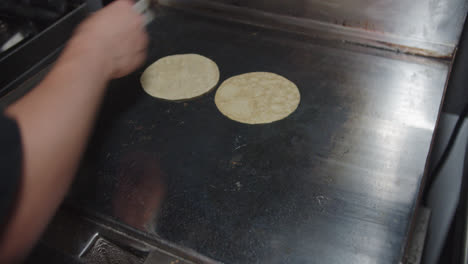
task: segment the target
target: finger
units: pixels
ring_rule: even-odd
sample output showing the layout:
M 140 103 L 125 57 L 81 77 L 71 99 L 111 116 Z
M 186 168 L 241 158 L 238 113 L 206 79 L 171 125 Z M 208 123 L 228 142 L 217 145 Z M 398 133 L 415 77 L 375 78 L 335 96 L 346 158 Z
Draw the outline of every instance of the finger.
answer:
M 129 6 L 130 7 L 132 7 L 134 5 L 134 1 L 132 0 L 118 0 L 114 1 L 114 3 L 118 3 Z
M 123 15 L 126 12 L 134 12 L 132 6 L 133 8 L 133 1 L 131 0 L 117 0 L 112 2 L 104 8 L 103 9 L 103 10 L 107 10 L 112 13 L 116 15 L 117 14 Z
M 132 36 L 128 36 L 126 43 L 131 49 L 133 51 L 140 51 L 146 49 L 149 43 L 149 39 L 148 35 L 146 31 L 142 29 L 137 29 L 139 30 L 134 30 L 131 35 Z
M 143 15 L 139 13 L 134 12 L 132 19 L 135 26 L 136 27 L 140 28 L 144 28 L 145 24 L 145 19 L 144 15 Z

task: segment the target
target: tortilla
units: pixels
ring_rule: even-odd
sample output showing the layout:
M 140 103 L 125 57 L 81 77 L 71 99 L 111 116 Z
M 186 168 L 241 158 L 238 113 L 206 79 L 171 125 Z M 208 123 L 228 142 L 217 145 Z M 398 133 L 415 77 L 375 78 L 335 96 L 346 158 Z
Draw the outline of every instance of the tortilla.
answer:
M 219 69 L 215 62 L 203 56 L 195 54 L 183 54 L 179 55 L 174 55 L 165 57 L 158 60 L 147 68 L 141 76 L 140 81 L 145 92 L 154 97 L 169 100 L 182 100 L 189 99 L 200 96 L 208 92 L 215 87 L 219 80 Z
M 231 77 L 222 83 L 215 96 L 215 103 L 221 113 L 233 120 L 247 124 L 260 124 L 271 123 L 285 118 L 296 110 L 300 102 L 300 92 L 295 84 L 282 76 L 273 73 L 263 72 L 254 72 Z

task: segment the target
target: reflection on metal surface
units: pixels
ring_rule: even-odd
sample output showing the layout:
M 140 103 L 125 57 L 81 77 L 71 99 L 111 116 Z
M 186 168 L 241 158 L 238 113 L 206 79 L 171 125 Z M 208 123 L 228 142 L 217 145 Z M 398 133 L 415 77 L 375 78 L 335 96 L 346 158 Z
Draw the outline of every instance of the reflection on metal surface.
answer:
M 121 219 L 126 223 L 134 227 L 144 230 L 150 231 L 154 230 L 158 211 L 164 195 L 165 187 L 163 180 L 165 176 L 160 167 L 160 161 L 155 155 L 141 151 L 134 151 L 122 156 L 118 163 L 116 179 L 115 192 L 113 196 L 113 215 Z
M 459 38 L 468 7 L 468 3 L 463 0 L 416 0 L 412 1 L 400 0 L 389 1 L 385 0 L 353 0 L 349 1 L 337 0 L 324 1 L 320 0 L 292 0 L 288 1 L 278 0 L 213 0 L 211 1 L 258 9 L 265 11 L 298 17 L 302 17 L 349 27 L 353 27 L 375 32 L 392 34 L 397 36 L 423 40 L 430 42 L 456 45 Z
M 87 253 L 94 244 L 99 237 L 99 235 L 100 234 L 96 233 L 89 239 L 89 241 L 84 247 L 80 253 L 78 255 L 79 258 L 83 257 L 85 253 Z
M 86 263 L 103 264 L 139 264 L 143 263 L 143 259 L 141 259 L 122 249 L 110 242 L 102 238 L 97 238 L 91 247 L 81 257 L 82 261 Z
M 191 262 L 188 262 L 182 259 L 162 253 L 158 251 L 152 251 L 146 259 L 144 263 L 145 264 L 188 264 Z
M 257 0 L 158 0 L 161 4 L 201 10 L 223 18 L 234 19 L 263 26 L 273 26 L 289 30 L 304 32 L 327 38 L 331 37 L 360 44 L 430 57 L 445 58 L 450 58 L 453 54 L 459 40 L 468 8 L 468 2 L 464 0 L 446 0 L 442 1 L 430 0 L 424 0 L 408 1 L 404 0 L 390 1 L 382 0 L 378 1 L 360 0 L 345 1 L 341 0 L 326 1 L 316 0 L 294 0 L 290 1 L 276 0 L 271 1 Z
M 202 54 L 216 61 L 221 71 L 221 79 L 249 71 L 267 71 L 281 74 L 295 83 L 300 89 L 302 103 L 292 115 L 282 121 L 260 126 L 250 126 L 233 122 L 225 118 L 216 110 L 212 93 L 188 102 L 178 103 L 157 100 L 145 94 L 138 82 L 141 70 L 111 84 L 94 135 L 69 199 L 70 204 L 125 223 L 154 238 L 161 237 L 186 248 L 190 248 L 221 262 L 230 263 L 395 263 L 401 260 L 419 190 L 449 67 L 445 61 L 409 56 L 342 43 L 330 42 L 295 34 L 196 16 L 180 11 L 162 8 L 148 29 L 151 39 L 148 64 L 165 55 L 190 52 Z
M 408 264 L 420 264 L 428 230 L 429 220 L 430 222 L 431 210 L 424 207 L 419 207 L 417 213 L 415 223 L 416 223 L 414 231 L 409 242 L 409 247 L 404 257 L 403 263 Z
M 40 241 L 49 248 L 57 251 L 73 259 L 79 260 L 82 264 L 93 263 L 165 263 L 170 264 L 209 263 L 218 263 L 189 250 L 176 246 L 160 239 L 151 238 L 133 233 L 126 229 L 117 229 L 116 225 L 102 219 L 97 221 L 84 217 L 82 213 L 78 215 L 73 211 L 62 209 L 55 217 L 53 221 Z

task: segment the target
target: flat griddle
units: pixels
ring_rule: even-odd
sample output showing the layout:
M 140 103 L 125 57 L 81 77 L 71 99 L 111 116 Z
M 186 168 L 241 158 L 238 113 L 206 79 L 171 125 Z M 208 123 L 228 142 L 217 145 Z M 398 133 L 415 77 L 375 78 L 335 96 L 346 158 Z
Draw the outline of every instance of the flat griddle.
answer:
M 399 54 L 265 28 L 204 17 L 169 8 L 161 8 L 148 28 L 151 40 L 147 63 L 134 73 L 111 83 L 86 154 L 68 200 L 68 204 L 110 219 L 114 219 L 151 237 L 164 239 L 183 247 L 191 248 L 216 260 L 228 263 L 397 263 L 402 257 L 414 212 L 449 67 L 449 62 Z M 234 75 L 256 71 L 266 71 L 280 74 L 297 84 L 301 93 L 301 102 L 297 110 L 285 119 L 267 125 L 246 125 L 229 120 L 218 111 L 214 102 L 215 90 L 199 98 L 183 102 L 170 102 L 149 97 L 141 88 L 139 78 L 146 67 L 161 57 L 180 53 L 197 53 L 210 58 L 218 64 L 221 74 L 220 82 Z

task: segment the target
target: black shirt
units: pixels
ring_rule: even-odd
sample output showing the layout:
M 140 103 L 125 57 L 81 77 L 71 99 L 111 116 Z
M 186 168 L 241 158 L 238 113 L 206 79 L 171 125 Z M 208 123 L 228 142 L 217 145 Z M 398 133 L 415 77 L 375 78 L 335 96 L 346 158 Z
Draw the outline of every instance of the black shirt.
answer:
M 2 232 L 14 205 L 21 175 L 22 149 L 20 133 L 19 128 L 16 122 L 0 113 L 0 236 Z

